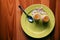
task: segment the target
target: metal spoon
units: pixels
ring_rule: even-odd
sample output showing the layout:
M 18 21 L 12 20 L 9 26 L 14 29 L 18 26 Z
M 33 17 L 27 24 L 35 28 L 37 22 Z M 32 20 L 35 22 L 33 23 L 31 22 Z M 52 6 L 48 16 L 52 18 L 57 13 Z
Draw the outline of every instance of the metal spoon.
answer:
M 19 7 L 24 13 L 27 17 L 29 22 L 32 23 L 34 22 L 33 18 L 25 12 L 23 8 L 20 6 Z

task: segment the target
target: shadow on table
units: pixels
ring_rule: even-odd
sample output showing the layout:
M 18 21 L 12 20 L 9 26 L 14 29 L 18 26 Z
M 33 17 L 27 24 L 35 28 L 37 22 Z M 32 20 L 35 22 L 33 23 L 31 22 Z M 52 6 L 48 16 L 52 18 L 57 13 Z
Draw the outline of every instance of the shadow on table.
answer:
M 54 40 L 54 33 L 55 27 L 52 32 L 47 36 L 43 38 L 33 38 L 29 36 L 25 33 L 24 33 L 28 40 L 49 40 L 47 39 L 52 40 Z

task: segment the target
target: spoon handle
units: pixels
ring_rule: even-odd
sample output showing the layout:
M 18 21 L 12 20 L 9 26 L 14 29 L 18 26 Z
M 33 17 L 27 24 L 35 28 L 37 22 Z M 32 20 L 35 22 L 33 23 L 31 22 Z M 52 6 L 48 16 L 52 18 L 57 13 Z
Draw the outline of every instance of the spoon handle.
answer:
M 25 15 L 29 16 L 28 15 L 20 5 L 19 7 L 25 14 Z

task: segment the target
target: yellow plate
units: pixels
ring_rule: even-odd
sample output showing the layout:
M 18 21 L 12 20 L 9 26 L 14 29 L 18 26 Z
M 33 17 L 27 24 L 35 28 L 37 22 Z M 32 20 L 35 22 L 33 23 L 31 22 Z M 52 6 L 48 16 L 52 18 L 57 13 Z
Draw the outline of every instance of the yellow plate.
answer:
M 21 25 L 24 32 L 31 37 L 36 38 L 41 38 L 46 36 L 50 34 L 52 31 L 54 27 L 55 23 L 55 18 L 53 12 L 46 6 L 42 4 L 36 4 L 32 5 L 26 8 L 25 11 L 30 15 L 32 14 L 30 12 L 35 9 L 38 8 L 42 7 L 44 11 L 45 10 L 46 11 L 48 16 L 49 16 L 50 20 L 48 24 L 46 25 L 48 26 L 43 25 L 41 21 L 38 25 L 36 22 L 32 23 L 30 23 L 27 19 L 25 14 L 23 13 L 21 17 Z

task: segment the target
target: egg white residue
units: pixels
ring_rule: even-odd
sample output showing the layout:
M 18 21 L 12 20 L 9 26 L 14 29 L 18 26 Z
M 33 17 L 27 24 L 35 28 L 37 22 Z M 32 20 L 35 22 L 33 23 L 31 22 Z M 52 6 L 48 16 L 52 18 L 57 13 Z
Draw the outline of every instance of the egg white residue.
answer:
M 32 13 L 33 16 L 36 12 L 37 14 L 37 10 L 33 10 Z
M 41 15 L 42 14 L 46 14 L 47 13 L 43 11 L 39 11 Z
M 43 15 L 47 13 L 41 8 L 37 8 L 39 9 L 36 9 L 32 11 L 32 15 L 36 14 L 34 13 L 39 13 Z
M 38 12 L 41 14 L 46 14 L 46 12 L 41 8 L 37 10 L 39 11 Z
M 34 19 L 34 15 L 39 14 L 40 15 L 42 20 L 43 20 L 45 16 L 48 16 L 46 12 L 41 8 L 39 8 L 32 11 L 32 16 Z

